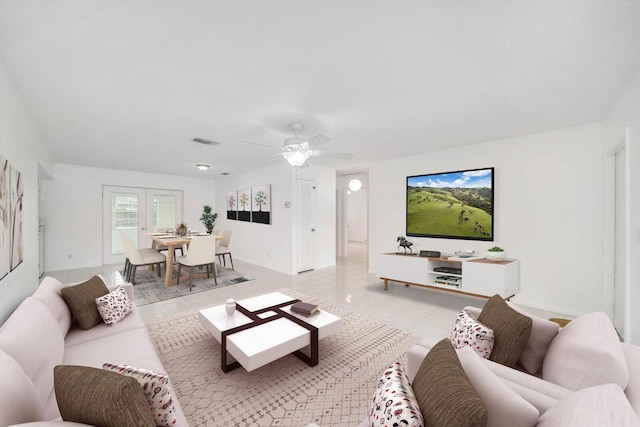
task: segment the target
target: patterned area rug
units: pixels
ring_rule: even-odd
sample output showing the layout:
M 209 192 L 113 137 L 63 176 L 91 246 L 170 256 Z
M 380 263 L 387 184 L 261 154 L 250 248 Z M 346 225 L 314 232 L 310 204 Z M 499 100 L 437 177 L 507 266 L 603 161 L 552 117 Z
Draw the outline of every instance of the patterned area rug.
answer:
M 310 367 L 294 356 L 290 355 L 250 372 L 241 367 L 225 374 L 220 368 L 220 344 L 198 323 L 196 311 L 147 321 L 148 328 L 186 416 L 191 426 L 305 426 L 313 421 L 322 427 L 356 426 L 367 416 L 370 402 L 378 380 L 387 366 L 398 359 L 406 363 L 406 351 L 421 339 L 407 332 L 373 321 L 289 289 L 278 291 L 299 299 L 317 304 L 321 308 L 342 317 L 344 321 L 340 332 L 319 342 L 320 361 L 316 367 Z
M 148 270 L 139 270 L 136 272 L 135 298 L 135 303 L 139 306 L 145 305 L 161 301 L 231 285 L 252 280 L 241 275 L 243 274 L 229 268 L 218 266 L 217 286 L 213 278 L 194 280 L 192 289 L 190 291 L 189 280 L 184 274 L 184 269 L 180 285 L 164 287 L 164 276 L 159 278 L 155 272 Z M 174 277 L 177 275 L 174 270 Z

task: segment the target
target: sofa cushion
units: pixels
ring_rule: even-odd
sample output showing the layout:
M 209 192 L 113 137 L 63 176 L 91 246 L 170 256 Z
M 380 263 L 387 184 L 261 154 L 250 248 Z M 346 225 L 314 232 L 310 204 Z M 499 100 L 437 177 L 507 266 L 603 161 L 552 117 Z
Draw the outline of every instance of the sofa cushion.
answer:
M 61 290 L 64 286 L 60 281 L 52 277 L 46 276 L 42 281 L 32 296 L 33 298 L 38 300 L 44 304 L 52 313 L 57 320 L 64 337 L 68 332 L 72 323 L 72 316 L 68 306 L 62 297 Z
M 61 293 L 71 312 L 74 318 L 81 328 L 86 330 L 90 329 L 102 321 L 95 302 L 96 298 L 100 297 L 109 293 L 108 289 L 100 277 L 95 276 L 85 282 L 77 285 L 65 287 L 61 289 Z
M 483 358 L 489 359 L 494 343 L 494 331 L 481 323 L 467 311 L 463 309 L 456 318 L 453 328 L 450 334 L 450 339 L 455 349 L 461 349 L 462 347 L 469 346 Z
M 604 312 L 595 312 L 580 316 L 572 321 L 560 331 L 550 345 L 543 363 L 542 378 L 546 380 L 573 390 L 609 383 L 618 384 L 624 391 L 629 381 L 629 373 L 623 351 L 616 331 L 608 317 Z
M 103 369 L 134 378 L 139 384 L 145 396 L 157 426 L 173 426 L 177 423 L 175 404 L 177 400 L 170 383 L 168 376 L 156 373 L 148 370 L 127 365 L 116 365 L 105 362 Z
M 140 309 L 134 304 L 131 312 L 113 327 L 108 327 L 103 321 L 89 330 L 83 330 L 76 324 L 73 325 L 65 338 L 65 346 L 70 347 L 83 344 L 92 341 L 101 339 L 108 336 L 117 335 L 126 331 L 137 329 L 147 329 L 140 314 Z
M 445 426 L 485 426 L 487 422 L 487 409 L 466 376 L 456 353 L 449 339 L 445 338 L 436 344 L 429 352 L 423 361 L 413 382 L 412 386 L 424 419 L 425 425 L 434 427 Z
M 423 427 L 423 418 L 413 391 L 403 367 L 400 362 L 395 362 L 387 368 L 378 382 L 376 390 L 373 397 L 369 413 L 369 418 L 371 425 L 378 427 L 391 427 L 400 425 L 408 427 Z
M 44 406 L 52 397 L 53 391 L 53 367 L 62 362 L 64 350 L 64 339 L 56 319 L 48 308 L 39 301 L 29 296 L 23 301 L 0 329 L 0 349 L 12 357 L 22 368 L 25 373 L 31 380 L 38 391 L 41 403 Z
M 128 297 L 126 291 L 121 287 L 119 287 L 103 296 L 96 298 L 95 302 L 99 313 L 104 322 L 108 326 L 113 326 L 116 324 L 132 311 L 132 302 Z
M 467 377 L 487 408 L 487 427 L 531 427 L 535 426 L 539 417 L 539 412 L 535 407 L 520 396 L 491 371 L 474 351 L 469 347 L 465 347 L 457 351 L 461 364 Z
M 605 384 L 586 388 L 578 391 L 560 401 L 541 416 L 538 423 L 538 427 L 592 427 L 610 426 L 621 427 L 639 427 L 640 423 L 620 387 L 614 384 Z
M 560 327 L 557 323 L 547 320 L 529 313 L 512 304 L 507 302 L 509 306 L 519 313 L 524 315 L 532 319 L 531 333 L 526 346 L 519 360 L 520 365 L 528 372 L 535 375 L 541 370 L 543 361 L 550 344 L 558 333 Z
M 30 378 L 26 375 L 22 368 L 11 356 L 0 350 L 0 376 L 2 383 L 2 392 L 0 392 L 0 425 L 8 425 L 41 420 L 43 416 L 43 406 L 39 394 Z
M 66 347 L 65 350 L 63 363 L 69 365 L 81 365 L 102 368 L 104 363 L 116 363 L 142 367 L 157 372 L 163 372 L 164 368 L 156 352 L 154 344 L 145 328 L 128 330 L 115 334 L 108 335 L 76 345 Z M 121 326 L 119 324 L 111 328 L 101 325 L 106 329 L 112 330 Z
M 143 427 L 156 426 L 144 395 L 138 383 L 135 379 L 112 372 L 84 366 L 76 366 L 58 365 L 54 370 L 56 398 L 63 420 L 104 427 L 137 426 Z
M 511 367 L 515 367 L 527 345 L 531 331 L 532 319 L 519 313 L 507 305 L 500 295 L 496 294 L 487 301 L 477 320 L 494 330 L 495 339 L 494 345 L 489 359 L 498 363 Z

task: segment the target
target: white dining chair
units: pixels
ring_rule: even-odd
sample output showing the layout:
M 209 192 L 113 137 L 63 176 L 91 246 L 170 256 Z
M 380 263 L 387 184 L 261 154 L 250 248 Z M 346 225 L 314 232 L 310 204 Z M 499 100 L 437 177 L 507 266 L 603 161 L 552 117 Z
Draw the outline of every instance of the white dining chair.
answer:
M 223 238 L 218 245 L 217 250 L 217 255 L 220 263 L 221 259 L 223 266 L 227 267 L 226 266 L 226 255 L 228 255 L 230 259 L 231 267 L 235 270 L 230 250 L 230 245 L 232 234 L 232 230 L 225 230 L 223 234 Z
M 161 244 L 156 244 L 155 250 L 159 252 L 166 251 L 168 251 L 168 246 Z M 171 229 L 172 228 L 163 227 L 165 228 L 159 227 L 161 228 L 156 228 L 155 232 L 162 233 L 168 233 Z M 174 249 L 174 257 L 178 256 L 177 255 L 176 251 L 180 250 L 180 255 L 184 255 L 183 247 L 181 246 L 176 246 Z
M 219 236 L 220 234 L 220 228 L 213 228 L 211 234 L 215 236 Z
M 178 263 L 178 274 L 177 285 L 180 281 L 181 267 L 184 266 L 189 267 L 189 277 L 190 279 L 189 288 L 191 292 L 193 285 L 193 267 L 206 267 L 207 279 L 212 271 L 215 284 L 217 286 L 217 276 L 216 269 L 214 264 L 216 255 L 216 241 L 215 236 L 209 236 L 203 236 L 193 237 L 187 249 L 186 255 L 177 257 L 176 260 Z
M 125 253 L 125 267 L 124 272 L 126 281 L 135 284 L 136 267 L 149 265 L 157 267 L 159 277 L 161 277 L 161 267 L 163 263 L 165 266 L 165 275 L 166 273 L 166 256 L 153 249 L 149 248 L 143 249 L 138 249 L 130 237 L 121 232 L 121 236 Z

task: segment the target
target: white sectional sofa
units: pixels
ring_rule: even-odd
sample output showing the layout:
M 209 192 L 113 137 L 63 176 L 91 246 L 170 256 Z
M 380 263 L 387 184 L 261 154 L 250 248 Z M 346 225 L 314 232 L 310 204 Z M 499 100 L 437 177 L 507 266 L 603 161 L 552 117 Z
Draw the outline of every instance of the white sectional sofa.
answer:
M 55 279 L 46 277 L 32 296 L 25 299 L 0 329 L 0 375 L 2 386 L 0 393 L 0 426 L 23 425 L 44 427 L 69 425 L 79 426 L 83 424 L 62 421 L 54 390 L 54 367 L 61 365 L 78 365 L 102 369 L 105 363 L 129 365 L 164 374 L 164 369 L 137 307 L 118 323 L 110 327 L 103 323 L 86 330 L 81 329 L 73 320 L 70 311 L 61 294 L 64 285 Z M 176 419 L 175 426 L 189 426 L 176 398 L 174 402 Z M 133 302 L 133 285 L 122 285 Z M 94 405 L 100 405 L 101 401 L 96 401 Z
M 567 426 L 640 426 L 640 347 L 620 341 L 614 328 L 605 313 L 599 312 L 580 316 L 561 329 L 546 320 L 517 310 L 533 319 L 533 327 L 526 347 L 516 367 L 509 367 L 481 357 L 468 346 L 456 351 L 466 374 L 485 402 L 489 413 L 489 425 L 500 425 L 500 416 L 494 413 L 492 422 L 491 406 L 500 401 L 506 402 L 510 393 L 517 404 L 521 404 L 522 412 L 529 411 L 529 415 L 509 422 L 510 425 Z M 437 341 L 430 339 L 424 339 L 408 350 L 407 373 L 408 380 L 413 382 L 425 359 Z M 480 318 L 481 308 L 465 307 L 466 311 L 476 318 Z M 538 365 L 531 366 L 531 359 L 537 359 Z M 532 372 L 528 372 L 522 365 L 527 365 Z M 483 387 L 491 382 L 491 387 Z

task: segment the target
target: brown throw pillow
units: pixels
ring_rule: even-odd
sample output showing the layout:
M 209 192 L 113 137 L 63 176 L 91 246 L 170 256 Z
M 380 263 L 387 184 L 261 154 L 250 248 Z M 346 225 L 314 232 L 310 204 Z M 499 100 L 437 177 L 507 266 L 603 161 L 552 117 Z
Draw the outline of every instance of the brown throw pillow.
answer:
M 494 330 L 495 342 L 489 360 L 514 368 L 526 348 L 532 328 L 532 318 L 519 313 L 509 306 L 500 295 L 496 294 L 486 302 L 477 320 Z
M 104 427 L 120 427 L 124 426 L 139 427 L 156 426 L 155 422 L 143 392 L 137 380 L 133 378 L 114 372 L 95 368 L 81 366 L 59 365 L 54 368 L 54 387 L 59 410 L 64 421 L 69 421 Z
M 431 427 L 466 427 L 487 426 L 487 413 L 485 405 L 474 389 L 467 377 L 455 351 L 449 339 L 445 338 L 435 345 L 429 352 L 423 361 L 414 379 L 412 387 L 424 419 L 424 425 Z
M 108 289 L 100 277 L 95 276 L 85 282 L 74 286 L 61 288 L 61 293 L 71 312 L 76 321 L 82 329 L 87 330 L 103 321 L 97 307 L 95 299 L 110 293 Z

